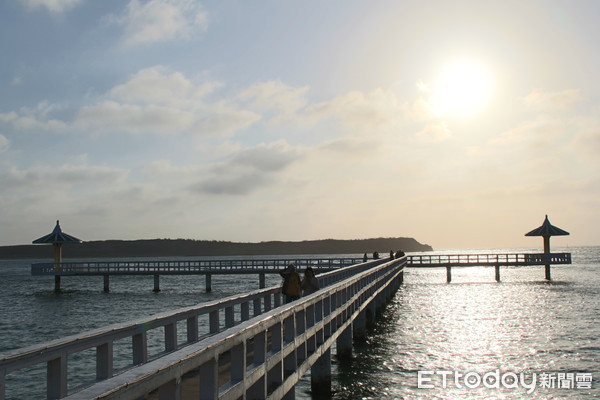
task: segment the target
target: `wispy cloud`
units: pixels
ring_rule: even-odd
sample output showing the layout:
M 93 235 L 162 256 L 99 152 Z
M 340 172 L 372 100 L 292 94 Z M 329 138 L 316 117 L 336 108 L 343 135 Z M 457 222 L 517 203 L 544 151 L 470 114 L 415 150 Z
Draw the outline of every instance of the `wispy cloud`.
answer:
M 44 8 L 51 12 L 56 13 L 62 13 L 69 10 L 82 3 L 82 0 L 18 0 L 23 4 L 29 9 L 35 9 Z
M 537 109 L 562 108 L 570 106 L 582 100 L 582 95 L 580 89 L 566 89 L 566 90 L 551 92 L 533 92 L 526 96 L 525 99 L 526 104 Z
M 0 153 L 4 152 L 5 151 L 9 148 L 10 144 L 9 140 L 4 136 L 5 135 L 0 134 Z
M 197 1 L 189 0 L 151 0 L 147 1 L 131 0 L 128 4 L 122 16 L 112 16 L 112 20 L 123 27 L 122 44 L 127 47 L 179 40 L 185 40 L 200 32 L 206 31 L 208 24 L 208 14 Z
M 200 182 L 193 186 L 193 190 L 200 193 L 213 194 L 244 195 L 254 192 L 276 181 L 276 175 L 298 160 L 301 156 L 301 151 L 291 146 L 285 141 L 278 141 L 245 149 L 231 157 L 228 161 L 215 165 Z

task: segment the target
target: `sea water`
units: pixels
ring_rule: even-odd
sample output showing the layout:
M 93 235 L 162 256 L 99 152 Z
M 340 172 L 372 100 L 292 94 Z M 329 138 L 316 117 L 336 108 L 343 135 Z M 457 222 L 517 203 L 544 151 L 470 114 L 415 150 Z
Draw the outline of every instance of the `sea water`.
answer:
M 544 281 L 544 267 L 502 267 L 500 283 L 494 280 L 494 269 L 489 267 L 453 268 L 452 283 L 446 283 L 445 269 L 408 269 L 405 273 L 404 283 L 364 343 L 356 343 L 352 361 L 339 362 L 333 357 L 333 399 L 573 399 L 600 398 L 600 323 L 600 246 L 553 250 L 572 252 L 573 264 L 552 267 L 552 282 Z M 160 293 L 153 293 L 153 276 L 133 277 L 111 277 L 109 293 L 104 293 L 102 277 L 62 277 L 63 293 L 53 293 L 54 278 L 30 276 L 31 260 L 23 261 L 0 261 L 0 353 L 107 325 L 257 289 L 259 276 L 212 276 L 212 292 L 205 293 L 203 276 L 161 276 Z M 7 380 L 7 399 L 44 399 L 45 369 L 41 366 L 26 373 L 10 373 Z M 78 358 L 69 361 L 70 376 L 83 379 L 87 376 L 82 370 L 94 368 Z M 305 377 L 297 386 L 297 399 L 311 399 L 309 378 Z M 456 251 L 454 253 L 517 253 L 524 249 Z M 267 275 L 267 286 L 281 283 L 278 275 Z

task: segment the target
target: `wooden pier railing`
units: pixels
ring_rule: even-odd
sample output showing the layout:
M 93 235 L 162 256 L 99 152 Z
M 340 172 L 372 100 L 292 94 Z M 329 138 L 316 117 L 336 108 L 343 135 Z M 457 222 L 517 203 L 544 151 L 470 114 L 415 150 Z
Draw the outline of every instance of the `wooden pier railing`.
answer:
M 31 265 L 31 275 L 36 276 L 55 276 L 55 291 L 61 291 L 61 276 L 104 276 L 104 291 L 109 292 L 109 276 L 114 275 L 154 275 L 154 291 L 160 291 L 160 275 L 205 275 L 206 291 L 212 290 L 212 275 L 221 274 L 259 274 L 259 288 L 265 288 L 265 273 L 276 273 L 291 264 L 301 269 L 311 266 L 317 274 L 361 263 L 363 259 L 355 258 L 308 258 L 271 259 L 254 260 L 250 259 L 190 260 L 179 260 L 123 261 L 99 261 L 48 263 L 36 263 Z
M 566 253 L 497 253 L 493 254 L 461 254 L 431 255 L 427 254 L 423 255 L 407 255 L 408 267 L 428 268 L 439 267 L 445 267 L 447 272 L 447 282 L 451 282 L 452 278 L 451 267 L 492 266 L 495 268 L 495 277 L 496 281 L 500 281 L 500 266 L 524 266 L 545 265 L 545 277 L 547 280 L 551 279 L 550 270 L 550 265 L 557 264 L 571 264 L 571 253 Z

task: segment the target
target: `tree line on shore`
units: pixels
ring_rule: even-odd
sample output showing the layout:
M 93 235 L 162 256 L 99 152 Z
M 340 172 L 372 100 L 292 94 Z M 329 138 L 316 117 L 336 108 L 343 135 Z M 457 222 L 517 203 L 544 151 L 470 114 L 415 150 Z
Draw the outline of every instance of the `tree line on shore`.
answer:
M 63 247 L 63 258 L 108 258 L 141 257 L 198 256 L 278 255 L 325 254 L 360 254 L 378 251 L 385 254 L 391 250 L 416 251 L 429 251 L 433 250 L 430 245 L 422 244 L 412 238 L 375 238 L 346 240 L 330 239 L 303 241 L 272 241 L 252 243 L 240 242 L 176 239 L 121 240 L 92 241 L 76 244 L 68 244 Z M 53 257 L 52 246 L 36 245 L 0 246 L 0 259 L 44 259 Z

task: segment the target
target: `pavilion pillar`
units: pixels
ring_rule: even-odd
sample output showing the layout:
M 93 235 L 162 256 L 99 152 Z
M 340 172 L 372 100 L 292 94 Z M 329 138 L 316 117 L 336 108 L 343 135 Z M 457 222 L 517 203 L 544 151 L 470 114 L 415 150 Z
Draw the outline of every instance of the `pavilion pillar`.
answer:
M 544 244 L 544 253 L 549 255 L 550 251 L 550 236 L 543 236 Z M 545 267 L 545 279 L 547 280 L 551 280 L 551 269 L 550 264 L 546 264 Z
M 54 264 L 55 279 L 55 283 L 54 292 L 58 293 L 61 292 L 61 275 L 59 275 L 61 271 L 60 264 L 62 260 L 62 247 L 61 243 L 53 243 L 54 251 L 54 258 L 55 266 Z

